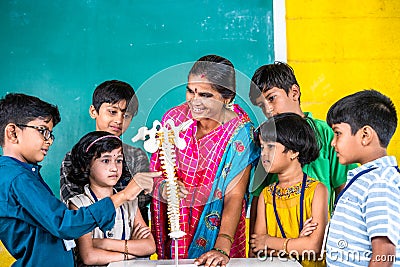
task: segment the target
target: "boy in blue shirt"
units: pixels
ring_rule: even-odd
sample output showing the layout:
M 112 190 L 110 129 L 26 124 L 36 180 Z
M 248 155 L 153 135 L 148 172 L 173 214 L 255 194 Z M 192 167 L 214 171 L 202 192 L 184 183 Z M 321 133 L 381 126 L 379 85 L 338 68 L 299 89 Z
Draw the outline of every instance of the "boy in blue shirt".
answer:
M 60 122 L 60 115 L 57 107 L 32 96 L 10 93 L 0 100 L 0 143 L 4 152 L 0 159 L 0 239 L 9 252 L 16 260 L 13 266 L 74 266 L 74 261 L 70 243 L 62 241 L 77 238 L 97 227 L 105 231 L 112 228 L 115 220 L 115 209 L 126 201 L 135 199 L 141 190 L 151 191 L 151 188 L 143 188 L 135 181 L 152 180 L 155 173 L 140 174 L 123 190 L 111 197 L 105 198 L 86 208 L 82 208 L 76 211 L 68 210 L 66 206 L 55 197 L 40 175 L 40 167 L 37 163 L 43 160 L 54 140 L 52 128 Z M 121 252 L 121 261 L 125 257 Z
M 329 109 L 327 116 L 327 122 L 332 128 L 335 134 L 334 138 L 331 144 L 336 151 L 341 164 L 360 163 L 360 167 L 349 171 L 346 186 L 338 197 L 336 207 L 331 220 L 327 242 L 327 252 L 326 256 L 328 266 L 400 266 L 400 177 L 395 156 L 387 156 L 387 146 L 396 129 L 397 123 L 396 111 L 393 103 L 389 98 L 374 90 L 365 90 L 342 98 Z

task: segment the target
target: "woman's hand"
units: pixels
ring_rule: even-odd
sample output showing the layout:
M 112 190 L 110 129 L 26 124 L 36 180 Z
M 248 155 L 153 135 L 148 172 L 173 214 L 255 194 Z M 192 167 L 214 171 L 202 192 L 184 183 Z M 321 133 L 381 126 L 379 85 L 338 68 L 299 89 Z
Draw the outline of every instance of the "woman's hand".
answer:
M 302 237 L 311 235 L 317 228 L 318 223 L 314 222 L 313 224 L 312 221 L 312 217 L 308 219 L 304 222 L 304 225 L 302 231 L 300 233 L 299 237 Z
M 220 252 L 216 250 L 211 250 L 201 255 L 199 258 L 195 259 L 194 265 L 200 265 L 204 264 L 205 267 L 215 267 L 217 266 L 226 267 L 226 264 L 230 261 L 229 257 Z
M 189 193 L 189 192 L 185 187 L 183 182 L 179 181 L 177 181 L 178 189 L 178 194 L 179 198 L 186 198 Z M 168 198 L 167 191 L 167 187 L 166 182 L 167 184 L 166 180 L 164 183 L 165 183 L 162 189 L 161 195 L 164 200 L 167 200 Z
M 178 187 L 178 194 L 179 198 L 186 198 L 189 193 L 189 192 L 184 185 L 184 183 L 180 181 L 177 181 Z
M 148 237 L 151 233 L 151 231 L 149 227 L 145 225 L 143 227 L 139 222 L 134 228 L 132 234 L 132 239 L 143 239 Z

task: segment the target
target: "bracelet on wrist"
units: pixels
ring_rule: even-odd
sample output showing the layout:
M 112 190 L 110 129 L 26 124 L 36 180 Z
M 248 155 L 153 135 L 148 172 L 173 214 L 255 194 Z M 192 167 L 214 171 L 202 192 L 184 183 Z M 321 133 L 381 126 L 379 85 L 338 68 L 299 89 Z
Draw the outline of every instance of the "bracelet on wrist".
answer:
M 210 250 L 212 250 L 216 251 L 224 255 L 230 259 L 230 256 L 223 250 L 215 247 Z
M 220 234 L 219 232 L 218 237 L 222 237 L 227 239 L 229 240 L 232 245 L 234 241 L 234 238 L 231 236 L 227 234 L 221 233 Z
M 125 247 L 124 256 L 124 260 L 128 260 L 128 240 L 125 240 Z
M 287 245 L 290 239 L 291 241 L 291 238 L 286 238 L 283 244 L 283 250 L 286 255 L 290 254 L 289 253 L 287 249 Z

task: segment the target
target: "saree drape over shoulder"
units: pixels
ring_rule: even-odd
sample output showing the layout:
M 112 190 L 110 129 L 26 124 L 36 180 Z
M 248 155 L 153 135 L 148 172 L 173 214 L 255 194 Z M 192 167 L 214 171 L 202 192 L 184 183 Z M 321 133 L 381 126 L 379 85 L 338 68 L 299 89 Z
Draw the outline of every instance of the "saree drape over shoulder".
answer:
M 179 258 L 195 258 L 212 249 L 218 234 L 221 221 L 225 196 L 227 187 L 234 178 L 249 165 L 255 166 L 259 156 L 259 148 L 254 145 L 253 134 L 254 128 L 248 116 L 238 105 L 234 105 L 234 110 L 238 115 L 237 117 L 211 131 L 211 132 L 196 141 L 197 121 L 193 122 L 188 129 L 180 133 L 180 137 L 184 138 L 187 144 L 186 148 L 182 150 L 176 149 L 177 177 L 189 191 L 188 196 L 180 201 L 180 227 L 187 234 L 178 240 L 179 252 Z M 175 257 L 171 244 L 171 240 L 168 235 L 169 231 L 166 203 L 160 200 L 160 185 L 165 177 L 155 178 L 155 185 L 151 207 L 152 221 L 152 231 L 156 241 L 158 258 L 163 259 Z M 230 254 L 231 257 L 245 257 L 245 248 L 246 242 L 245 227 L 246 203 L 243 199 L 241 215 Z M 171 118 L 177 126 L 193 117 L 187 104 L 183 104 L 168 111 L 163 117 L 162 124 Z M 150 166 L 152 171 L 161 170 L 158 153 L 153 153 Z

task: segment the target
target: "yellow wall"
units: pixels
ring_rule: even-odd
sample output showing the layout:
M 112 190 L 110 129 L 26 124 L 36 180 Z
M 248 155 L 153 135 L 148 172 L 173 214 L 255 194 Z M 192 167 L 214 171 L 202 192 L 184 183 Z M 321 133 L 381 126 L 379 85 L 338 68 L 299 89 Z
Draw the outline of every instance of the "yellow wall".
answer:
M 11 266 L 11 265 L 15 260 L 8 252 L 3 245 L 1 241 L 0 242 L 0 266 L 4 266 L 3 267 L 7 266 Z
M 325 119 L 327 111 L 332 104 L 341 97 L 363 89 L 374 88 L 389 96 L 395 104 L 400 118 L 400 0 L 355 0 L 337 1 L 315 0 L 286 0 L 287 45 L 288 49 L 288 63 L 293 66 L 297 78 L 302 90 L 302 107 L 304 111 L 312 111 L 315 117 Z M 397 130 L 389 146 L 389 153 L 400 159 L 400 129 Z

